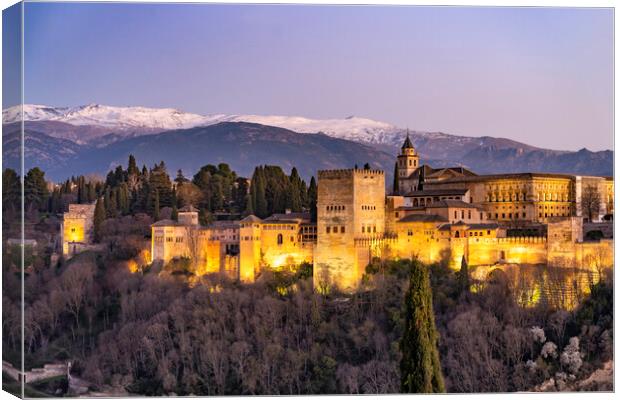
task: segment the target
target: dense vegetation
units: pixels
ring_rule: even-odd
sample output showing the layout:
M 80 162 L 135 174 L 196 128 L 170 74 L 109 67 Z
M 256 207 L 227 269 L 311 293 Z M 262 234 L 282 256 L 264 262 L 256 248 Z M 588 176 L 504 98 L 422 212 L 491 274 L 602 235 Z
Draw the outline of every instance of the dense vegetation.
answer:
M 177 171 L 176 177 L 172 181 L 163 161 L 149 169 L 145 166 L 138 168 L 134 157 L 130 154 L 127 169 L 118 166 L 103 179 L 93 176 L 82 176 L 72 177 L 50 190 L 45 179 L 45 172 L 36 167 L 28 171 L 24 178 L 24 197 L 26 216 L 36 220 L 40 217 L 39 213 L 54 214 L 66 211 L 70 203 L 85 204 L 101 199 L 106 218 L 146 213 L 158 221 L 162 216 L 161 211 L 165 208 L 177 210 L 182 207 L 190 205 L 200 210 L 201 222 L 205 224 L 213 220 L 219 214 L 233 218 L 253 214 L 263 218 L 275 213 L 283 213 L 287 209 L 294 212 L 309 211 L 315 216 L 317 190 L 314 176 L 308 186 L 294 166 L 288 176 L 279 166 L 257 166 L 251 178 L 252 186 L 247 178 L 239 177 L 226 163 L 204 165 L 191 179 L 186 178 L 181 170 Z M 3 210 L 9 222 L 17 220 L 21 209 L 20 198 L 21 189 L 18 175 L 13 169 L 5 169 L 3 173 Z

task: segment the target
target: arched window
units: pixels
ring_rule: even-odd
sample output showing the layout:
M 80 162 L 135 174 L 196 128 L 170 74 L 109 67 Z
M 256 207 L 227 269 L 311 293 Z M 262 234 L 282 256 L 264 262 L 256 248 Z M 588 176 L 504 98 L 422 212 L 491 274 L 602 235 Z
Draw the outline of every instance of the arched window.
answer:
M 456 231 L 455 236 L 457 238 L 461 237 L 460 236 L 460 235 L 459 231 Z
M 278 245 L 282 245 L 283 243 L 283 236 L 282 234 L 278 234 L 277 239 L 277 243 Z

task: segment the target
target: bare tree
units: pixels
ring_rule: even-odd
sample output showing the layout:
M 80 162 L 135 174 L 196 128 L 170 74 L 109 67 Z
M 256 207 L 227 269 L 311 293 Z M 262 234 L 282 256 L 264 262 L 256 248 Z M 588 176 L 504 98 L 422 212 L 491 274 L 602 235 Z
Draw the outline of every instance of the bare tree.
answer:
M 592 185 L 587 185 L 584 189 L 582 193 L 581 203 L 582 211 L 587 217 L 588 221 L 592 221 L 595 215 L 598 216 L 600 211 L 601 201 L 601 197 L 599 192 L 596 186 Z

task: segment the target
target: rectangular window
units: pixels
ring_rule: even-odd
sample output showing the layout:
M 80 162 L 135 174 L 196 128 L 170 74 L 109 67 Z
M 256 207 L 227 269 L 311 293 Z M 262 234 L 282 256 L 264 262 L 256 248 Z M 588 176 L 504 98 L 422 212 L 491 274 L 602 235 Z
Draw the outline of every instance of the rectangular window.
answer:
M 326 233 L 329 234 L 330 232 L 330 228 L 328 225 L 326 228 Z
M 343 226 L 341 226 L 341 233 L 345 233 L 345 227 Z

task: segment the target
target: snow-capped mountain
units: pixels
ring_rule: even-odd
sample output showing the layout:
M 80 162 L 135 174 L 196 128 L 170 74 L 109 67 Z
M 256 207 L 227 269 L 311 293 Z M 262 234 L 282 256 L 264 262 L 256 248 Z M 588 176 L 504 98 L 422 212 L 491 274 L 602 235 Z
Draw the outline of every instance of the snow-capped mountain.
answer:
M 104 127 L 119 133 L 130 130 L 134 136 L 137 130 L 144 130 L 143 134 L 154 133 L 165 130 L 180 129 L 211 125 L 223 122 L 250 122 L 279 127 L 302 133 L 315 133 L 322 132 L 330 136 L 367 143 L 394 144 L 396 137 L 401 140 L 402 130 L 388 123 L 353 116 L 341 119 L 326 119 L 320 120 L 294 116 L 229 115 L 225 114 L 200 115 L 169 108 L 126 107 L 119 107 L 93 104 L 75 107 L 54 107 L 42 105 L 24 104 L 24 121 L 57 121 L 79 126 L 95 126 Z M 16 106 L 3 110 L 3 124 L 20 121 L 22 108 Z
M 158 129 L 164 130 L 188 128 L 204 124 L 213 119 L 217 119 L 221 116 L 211 116 L 207 117 L 196 114 L 188 113 L 170 108 L 120 107 L 92 104 L 75 107 L 53 107 L 41 105 L 24 104 L 24 121 L 58 121 L 80 126 L 87 125 L 93 125 L 122 130 L 139 128 Z M 20 105 L 3 110 L 3 124 L 20 121 Z

